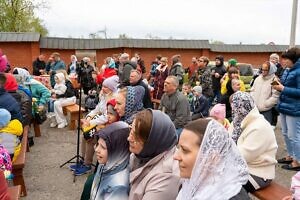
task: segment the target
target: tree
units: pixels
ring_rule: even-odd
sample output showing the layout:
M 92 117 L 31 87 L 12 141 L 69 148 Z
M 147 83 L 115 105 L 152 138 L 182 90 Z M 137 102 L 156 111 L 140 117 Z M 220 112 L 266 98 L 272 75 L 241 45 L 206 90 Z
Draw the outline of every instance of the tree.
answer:
M 37 32 L 44 36 L 48 34 L 48 31 L 44 25 L 42 20 L 40 18 L 36 17 L 34 11 L 41 8 L 46 7 L 46 2 L 44 1 L 37 3 L 31 0 L 0 0 L 0 31 L 7 32 Z

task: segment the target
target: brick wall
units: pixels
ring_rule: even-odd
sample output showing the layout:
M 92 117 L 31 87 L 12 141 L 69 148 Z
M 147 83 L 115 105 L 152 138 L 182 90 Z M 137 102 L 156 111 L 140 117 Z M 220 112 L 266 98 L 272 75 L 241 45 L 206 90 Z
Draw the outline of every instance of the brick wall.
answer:
M 231 58 L 234 58 L 238 60 L 238 62 L 249 63 L 256 67 L 260 66 L 264 61 L 268 60 L 270 53 L 232 53 L 212 52 L 208 49 L 157 49 L 149 48 L 145 49 L 133 48 L 116 48 L 112 49 L 102 49 L 96 50 L 96 58 L 97 66 L 101 66 L 103 63 L 103 61 L 106 57 L 111 56 L 116 53 L 128 52 L 132 57 L 135 52 L 139 52 L 142 58 L 145 62 L 148 73 L 149 71 L 151 62 L 154 60 L 157 55 L 161 55 L 168 58 L 169 67 L 171 64 L 171 57 L 176 54 L 181 54 L 182 62 L 184 66 L 189 66 L 191 63 L 191 58 L 195 56 L 199 57 L 203 55 L 208 57 L 210 60 L 214 60 L 216 56 L 220 54 L 224 56 L 225 61 Z M 41 53 L 45 54 L 47 60 L 51 53 L 56 52 L 60 53 L 63 61 L 68 65 L 70 62 L 70 55 L 75 54 L 75 50 L 49 49 L 39 49 L 39 42 L 1 42 L 0 47 L 7 56 L 12 67 L 17 66 L 24 66 L 28 67 L 31 72 L 32 70 L 32 63 L 37 57 Z M 94 62 L 93 58 L 90 59 Z

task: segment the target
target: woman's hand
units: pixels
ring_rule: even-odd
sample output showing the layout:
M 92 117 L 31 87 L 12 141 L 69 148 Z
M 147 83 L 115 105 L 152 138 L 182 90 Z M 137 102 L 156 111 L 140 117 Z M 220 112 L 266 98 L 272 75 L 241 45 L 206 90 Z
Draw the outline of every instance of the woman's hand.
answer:
M 284 86 L 280 83 L 278 81 L 278 85 L 273 85 L 272 88 L 276 90 L 281 92 L 282 91 L 284 90 Z

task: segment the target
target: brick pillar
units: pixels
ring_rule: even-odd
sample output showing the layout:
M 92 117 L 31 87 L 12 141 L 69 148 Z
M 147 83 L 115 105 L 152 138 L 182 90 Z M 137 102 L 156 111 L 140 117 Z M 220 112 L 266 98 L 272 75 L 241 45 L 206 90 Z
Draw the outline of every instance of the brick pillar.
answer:
M 40 54 L 40 48 L 39 44 L 40 46 L 39 42 L 32 42 L 31 45 L 31 61 L 33 62 Z M 30 64 L 29 69 L 32 74 L 32 65 L 31 66 Z

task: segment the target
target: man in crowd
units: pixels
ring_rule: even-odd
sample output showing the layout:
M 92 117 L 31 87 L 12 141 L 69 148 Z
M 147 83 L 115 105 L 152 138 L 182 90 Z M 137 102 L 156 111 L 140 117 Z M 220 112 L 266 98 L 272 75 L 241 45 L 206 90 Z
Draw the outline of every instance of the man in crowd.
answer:
M 182 86 L 183 82 L 183 80 L 184 70 L 181 62 L 180 61 L 180 57 L 181 59 L 180 55 L 174 55 L 172 58 L 172 65 L 169 72 L 169 75 L 173 75 L 173 76 L 177 77 L 178 81 L 179 81 L 179 85 Z M 179 90 L 181 88 L 180 86 Z
M 143 76 L 144 78 L 146 73 L 146 69 L 145 65 L 144 60 L 141 59 L 140 54 L 141 53 L 135 53 L 135 57 L 137 61 L 137 64 L 140 68 Z
M 215 66 L 211 69 L 212 81 L 212 86 L 214 94 L 212 101 L 213 101 L 215 97 L 217 98 L 217 102 L 219 103 L 221 99 L 221 85 L 220 81 L 223 76 L 226 72 L 226 69 L 224 65 L 224 60 L 223 56 L 220 55 L 215 58 Z
M 131 86 L 135 86 L 139 85 L 143 87 L 145 89 L 145 93 L 143 99 L 143 104 L 144 108 L 153 108 L 153 105 L 151 101 L 151 97 L 150 92 L 148 86 L 143 80 L 141 72 L 137 70 L 131 70 L 130 77 L 130 84 Z
M 51 75 L 50 76 L 51 87 L 54 88 L 55 82 L 54 78 L 57 70 L 66 70 L 66 66 L 65 63 L 61 60 L 60 55 L 60 54 L 56 52 L 52 54 L 50 55 L 52 56 L 50 56 L 53 60 L 51 64 L 50 63 L 50 67 L 47 72 Z
M 168 76 L 164 83 L 164 93 L 161 99 L 159 110 L 166 113 L 170 117 L 174 124 L 177 132 L 178 137 L 178 139 L 180 135 L 184 126 L 185 125 L 191 120 L 190 115 L 190 106 L 187 98 L 182 93 L 177 90 L 179 83 L 178 78 L 175 76 Z
M 44 73 L 46 66 L 45 60 L 44 62 L 45 57 L 42 53 L 41 55 L 39 55 L 35 61 L 34 61 L 32 65 L 33 65 L 33 75 L 38 76 L 42 75 Z
M 210 101 L 208 102 L 212 102 L 212 97 L 213 99 L 214 93 L 212 87 L 212 81 L 211 72 L 209 68 L 208 67 L 209 60 L 207 57 L 203 56 L 201 56 L 197 61 L 199 69 L 198 72 L 198 76 L 200 84 L 202 88 L 202 94 Z
M 136 64 L 130 61 L 129 60 L 129 54 L 125 53 L 123 53 L 120 57 L 120 64 L 118 70 L 119 81 L 121 86 L 129 86 L 130 84 L 130 80 L 129 82 L 130 76 L 130 74 L 131 70 L 136 69 Z

